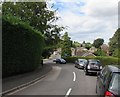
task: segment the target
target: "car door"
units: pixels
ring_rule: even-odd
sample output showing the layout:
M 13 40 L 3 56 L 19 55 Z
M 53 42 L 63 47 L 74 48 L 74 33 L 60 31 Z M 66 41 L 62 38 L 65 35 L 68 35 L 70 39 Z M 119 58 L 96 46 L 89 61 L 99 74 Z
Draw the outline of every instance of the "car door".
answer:
M 103 95 L 104 95 L 108 85 L 108 78 L 110 73 L 108 68 L 106 68 L 102 74 L 103 77 L 102 78 L 101 88 L 99 89 L 101 89 L 100 94 Z
M 104 95 L 103 90 L 104 92 L 104 76 L 106 72 L 106 67 L 104 67 L 101 71 L 97 78 L 97 91 L 98 95 Z

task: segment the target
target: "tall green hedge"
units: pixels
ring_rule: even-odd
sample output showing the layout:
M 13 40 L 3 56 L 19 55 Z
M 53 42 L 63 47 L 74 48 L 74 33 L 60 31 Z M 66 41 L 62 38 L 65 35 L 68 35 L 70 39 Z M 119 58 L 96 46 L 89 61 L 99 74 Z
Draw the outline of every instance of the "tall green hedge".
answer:
M 65 58 L 67 62 L 71 63 L 75 63 L 75 60 L 79 59 L 77 58 L 84 59 L 96 59 L 100 60 L 103 66 L 108 65 L 120 65 L 120 59 L 116 57 L 112 57 L 104 56 L 98 56 L 96 57 L 71 57 Z
M 2 71 L 3 77 L 9 76 L 13 75 L 30 71 L 35 70 L 38 66 L 42 66 L 40 64 L 41 56 L 44 45 L 44 39 L 40 32 L 36 30 L 29 26 L 29 24 L 23 22 L 18 18 L 11 15 L 7 15 L 9 16 L 3 16 L 2 21 L 2 51 L 3 49 L 2 58 Z

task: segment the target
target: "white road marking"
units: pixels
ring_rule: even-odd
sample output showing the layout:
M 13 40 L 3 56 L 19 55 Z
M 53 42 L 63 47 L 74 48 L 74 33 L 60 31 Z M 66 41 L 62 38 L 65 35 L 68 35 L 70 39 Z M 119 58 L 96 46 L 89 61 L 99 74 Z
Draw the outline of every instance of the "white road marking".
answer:
M 65 97 L 68 97 L 70 94 L 72 90 L 72 88 L 69 88 L 69 89 L 66 94 Z
M 74 78 L 73 76 L 73 81 L 76 81 L 76 74 L 77 73 L 73 72 Z

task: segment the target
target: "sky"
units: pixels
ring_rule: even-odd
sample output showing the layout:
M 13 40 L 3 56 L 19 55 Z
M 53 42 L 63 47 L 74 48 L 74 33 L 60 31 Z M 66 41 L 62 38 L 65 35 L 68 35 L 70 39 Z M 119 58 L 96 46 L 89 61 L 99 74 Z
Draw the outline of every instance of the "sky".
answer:
M 94 40 L 98 38 L 103 38 L 106 44 L 107 43 L 108 43 L 110 38 L 113 36 L 118 27 L 118 1 L 120 0 L 51 0 L 48 5 L 51 6 L 54 2 L 54 6 L 53 9 L 58 9 L 56 13 L 57 16 L 61 18 L 55 23 L 61 26 L 64 26 L 68 28 L 64 30 L 64 32 L 61 32 L 62 36 L 63 35 L 66 30 L 73 41 L 77 41 L 81 43 L 84 41 L 93 43 Z

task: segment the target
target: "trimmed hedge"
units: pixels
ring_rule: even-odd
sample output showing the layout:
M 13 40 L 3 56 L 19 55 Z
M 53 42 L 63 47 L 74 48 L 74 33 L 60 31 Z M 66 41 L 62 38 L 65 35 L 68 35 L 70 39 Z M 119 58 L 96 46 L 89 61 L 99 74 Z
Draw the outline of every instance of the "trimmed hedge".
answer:
M 96 59 L 100 60 L 103 66 L 108 65 L 120 65 L 120 59 L 115 57 L 106 57 L 102 56 L 98 56 L 96 57 L 71 57 L 65 58 L 66 61 L 70 63 L 75 63 L 75 60 L 79 59 L 77 58 L 84 59 Z
M 27 72 L 35 70 L 39 66 L 43 67 L 40 64 L 41 56 L 44 45 L 44 39 L 41 33 L 38 31 L 29 26 L 29 24 L 23 22 L 18 18 L 11 15 L 7 15 L 2 17 L 2 47 L 3 51 L 2 56 L 2 76 L 5 77 L 18 74 Z

